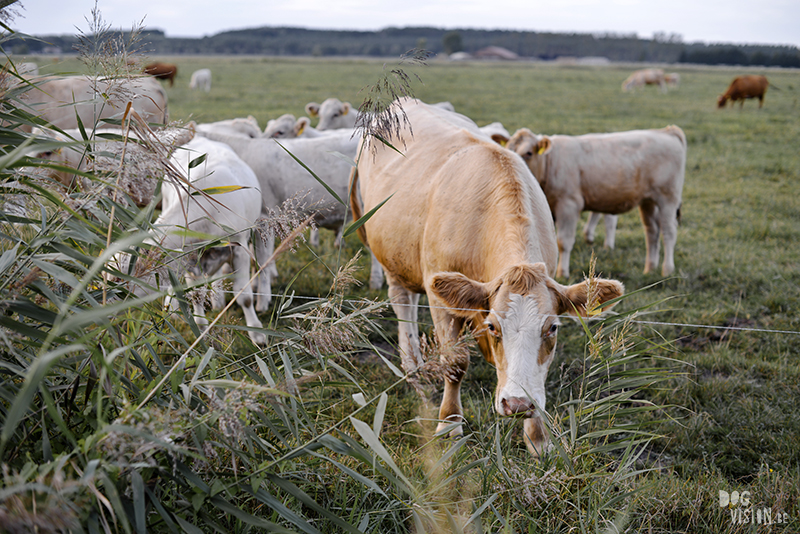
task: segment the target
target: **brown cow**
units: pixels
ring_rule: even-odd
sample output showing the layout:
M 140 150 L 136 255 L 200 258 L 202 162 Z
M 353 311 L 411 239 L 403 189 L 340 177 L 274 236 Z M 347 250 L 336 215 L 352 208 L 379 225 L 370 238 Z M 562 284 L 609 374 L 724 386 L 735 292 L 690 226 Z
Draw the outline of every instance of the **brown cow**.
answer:
M 730 98 L 733 106 L 737 100 L 741 100 L 740 109 L 742 109 L 745 99 L 754 98 L 759 98 L 759 108 L 763 107 L 763 101 L 765 93 L 769 85 L 767 78 L 761 75 L 747 75 L 736 77 L 731 83 L 727 91 L 718 97 L 718 108 L 724 108 Z
M 465 116 L 409 99 L 401 99 L 388 111 L 403 116 L 399 133 L 389 139 L 401 152 L 370 138 L 352 176 L 350 200 L 355 220 L 390 197 L 358 231 L 385 269 L 390 300 L 398 319 L 398 337 L 403 367 L 409 374 L 423 363 L 416 319 L 419 294 L 427 293 L 437 338 L 444 348 L 455 348 L 462 328 L 469 325 L 485 358 L 496 368 L 497 380 L 494 408 L 500 416 L 524 416 L 525 443 L 534 455 L 541 454 L 547 441 L 540 410 L 545 408 L 545 379 L 553 359 L 560 313 L 587 314 L 588 291 L 596 295 L 599 308 L 623 293 L 622 283 L 602 279 L 565 286 L 550 277 L 556 267 L 557 251 L 554 226 L 546 198 L 521 158 L 485 136 L 476 125 Z M 459 388 L 469 363 L 469 356 L 456 350 L 444 350 L 441 357 L 444 387 L 438 432 L 457 426 L 451 433 L 461 433 L 463 414 Z
M 143 73 L 153 76 L 158 79 L 165 80 L 169 80 L 171 88 L 174 84 L 174 79 L 177 74 L 177 65 L 171 64 L 157 62 L 144 66 Z

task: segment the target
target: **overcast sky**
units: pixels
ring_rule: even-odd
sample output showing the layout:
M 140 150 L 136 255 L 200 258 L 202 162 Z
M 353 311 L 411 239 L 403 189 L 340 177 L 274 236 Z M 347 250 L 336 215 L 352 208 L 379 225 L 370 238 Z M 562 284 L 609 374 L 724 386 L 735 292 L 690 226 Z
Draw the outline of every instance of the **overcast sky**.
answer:
M 33 35 L 88 33 L 92 8 L 97 5 L 105 22 L 115 29 L 129 29 L 143 20 L 146 28 L 163 30 L 168 37 L 202 37 L 228 30 L 270 26 L 286 26 L 326 29 L 378 30 L 386 27 L 429 26 L 440 28 L 493 29 L 591 33 L 635 33 L 642 38 L 651 38 L 655 32 L 680 34 L 685 42 L 768 44 L 800 46 L 800 0 L 506 0 L 499 2 L 487 0 L 133 0 L 52 0 L 23 0 L 13 28 Z

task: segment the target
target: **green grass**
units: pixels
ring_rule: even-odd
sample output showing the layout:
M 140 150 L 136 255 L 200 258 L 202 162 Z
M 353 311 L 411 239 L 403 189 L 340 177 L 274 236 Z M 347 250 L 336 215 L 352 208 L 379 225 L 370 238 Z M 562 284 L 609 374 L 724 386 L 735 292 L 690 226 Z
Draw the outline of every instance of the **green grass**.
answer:
M 637 317 L 631 336 L 653 345 L 630 367 L 669 369 L 673 377 L 641 392 L 648 400 L 671 407 L 656 415 L 642 416 L 641 424 L 655 421 L 658 436 L 632 466 L 655 470 L 619 480 L 620 455 L 581 456 L 569 469 L 558 456 L 539 464 L 527 458 L 516 424 L 498 419 L 490 410 L 495 371 L 474 352 L 463 393 L 471 438 L 467 450 L 461 449 L 454 463 L 496 456 L 496 443 L 506 456 L 504 470 L 493 464 L 477 468 L 455 494 L 425 496 L 420 502 L 452 502 L 468 517 L 478 496 L 499 495 L 482 516 L 484 532 L 596 531 L 608 526 L 586 518 L 615 516 L 633 532 L 748 532 L 749 525 L 731 525 L 728 511 L 717 506 L 717 490 L 750 489 L 756 504 L 791 513 L 793 524 L 772 526 L 771 532 L 796 532 L 800 486 L 800 317 L 797 312 L 800 295 L 800 71 L 771 69 L 764 72 L 778 89 L 770 88 L 762 110 L 752 100 L 740 108 L 716 109 L 716 99 L 735 75 L 759 69 L 669 67 L 681 75 L 681 88 L 662 94 L 652 87 L 627 95 L 619 87 L 634 66 L 588 67 L 531 63 L 454 64 L 435 61 L 424 67 L 407 67 L 423 80 L 413 84 L 416 96 L 428 102 L 447 101 L 481 125 L 500 120 L 510 132 L 523 126 L 540 133 L 577 134 L 679 125 L 686 133 L 689 145 L 674 276 L 664 281 L 657 274 L 643 275 L 644 234 L 636 211 L 620 216 L 615 251 L 602 250 L 602 224 L 594 248 L 579 242 L 572 253 L 572 282 L 588 271 L 591 254 L 596 253 L 598 272 L 623 281 L 628 291 L 653 286 L 622 301 L 619 312 L 656 304 Z M 365 96 L 363 90 L 396 64 L 370 60 L 330 60 L 247 57 L 167 57 L 180 68 L 175 86 L 167 89 L 172 120 L 206 122 L 253 114 L 261 125 L 285 112 L 303 116 L 305 103 L 333 96 L 357 105 Z M 422 486 L 431 480 L 427 419 L 435 413 L 403 385 L 391 387 L 396 378 L 377 356 L 366 353 L 336 362 L 354 377 L 368 400 L 386 390 L 390 397 L 381 438 L 399 467 Z M 325 231 L 322 247 L 280 257 L 278 289 L 304 296 L 327 296 L 335 267 L 361 247 L 356 237 L 349 238 L 341 257 Z M 582 327 L 572 322 L 562 329 L 548 382 L 548 403 L 556 419 L 568 420 L 564 405 L 575 396 L 589 356 Z M 322 427 L 344 419 L 353 411 L 354 384 L 333 373 L 334 384 L 321 383 L 303 393 L 307 408 Z M 364 510 L 381 500 L 350 480 L 321 476 L 318 499 Z M 380 509 L 387 515 L 368 524 L 378 532 L 412 530 L 407 511 Z M 212 91 L 208 94 L 188 90 L 190 73 L 203 66 L 213 70 Z M 371 336 L 372 342 L 394 339 L 393 314 L 388 310 L 378 322 L 386 332 Z M 386 299 L 386 291 L 371 292 L 361 285 L 348 296 Z M 68 61 L 47 67 L 57 71 L 78 70 L 77 62 Z M 542 492 L 534 500 L 525 495 L 526 486 Z M 422 313 L 423 331 L 431 331 L 429 315 Z M 366 283 L 368 261 L 364 257 L 360 277 Z M 297 471 L 323 468 L 298 462 Z M 617 502 L 613 498 L 635 490 L 635 495 Z M 361 417 L 372 422 L 372 406 Z M 404 526 L 393 525 L 400 518 L 409 522 Z

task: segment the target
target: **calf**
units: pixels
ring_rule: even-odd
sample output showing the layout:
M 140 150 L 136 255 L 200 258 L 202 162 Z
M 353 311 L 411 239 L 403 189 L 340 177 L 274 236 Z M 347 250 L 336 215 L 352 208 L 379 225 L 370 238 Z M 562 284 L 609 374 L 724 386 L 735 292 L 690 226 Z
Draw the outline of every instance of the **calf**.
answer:
M 759 109 L 763 106 L 764 95 L 769 85 L 767 78 L 761 75 L 746 75 L 736 77 L 731 83 L 726 92 L 718 97 L 718 108 L 724 108 L 730 99 L 733 106 L 737 100 L 741 100 L 740 109 L 742 109 L 745 99 L 758 98 L 759 102 Z
M 574 244 L 576 227 L 581 211 L 587 210 L 601 213 L 620 214 L 638 206 L 645 229 L 647 251 L 644 272 L 649 273 L 659 261 L 659 233 L 664 241 L 664 258 L 662 273 L 665 277 L 674 271 L 674 250 L 685 169 L 687 143 L 683 132 L 677 125 L 658 130 L 640 130 L 601 134 L 589 134 L 575 137 L 560 135 L 549 136 L 536 135 L 527 129 L 519 129 L 509 141 L 507 148 L 519 154 L 526 162 L 541 186 L 555 218 L 560 255 L 556 276 L 568 278 L 570 254 Z
M 254 300 L 250 282 L 250 258 L 248 247 L 250 234 L 261 212 L 262 207 L 259 182 L 252 171 L 228 146 L 197 136 L 174 153 L 170 161 L 186 178 L 191 185 L 181 184 L 166 180 L 163 186 L 162 212 L 153 225 L 154 229 L 152 240 L 168 251 L 171 257 L 170 266 L 181 265 L 177 258 L 185 257 L 197 259 L 186 266 L 185 278 L 190 284 L 214 274 L 225 264 L 229 264 L 233 273 L 233 290 L 243 311 L 251 340 L 256 344 L 265 345 L 266 337 L 254 308 Z M 202 299 L 195 299 L 193 304 L 197 323 L 202 326 L 208 326 Z M 145 285 L 134 284 L 133 291 L 138 294 L 146 292 L 146 287 L 154 283 L 154 273 L 144 273 Z M 204 250 L 204 245 L 212 236 L 228 240 L 230 245 Z M 203 155 L 207 158 L 199 165 L 191 167 L 190 162 Z M 121 271 L 126 272 L 125 260 L 119 262 Z M 213 189 L 219 190 L 208 194 L 197 193 Z M 161 276 L 160 280 L 163 285 L 168 278 Z

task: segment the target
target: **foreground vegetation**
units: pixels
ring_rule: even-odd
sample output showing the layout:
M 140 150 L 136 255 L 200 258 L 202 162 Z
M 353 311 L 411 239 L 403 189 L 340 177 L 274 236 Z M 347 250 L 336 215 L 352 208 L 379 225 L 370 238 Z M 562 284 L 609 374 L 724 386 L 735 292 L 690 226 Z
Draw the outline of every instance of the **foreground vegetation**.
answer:
M 500 120 L 510 132 L 522 126 L 543 133 L 575 134 L 680 125 L 688 135 L 689 153 L 674 278 L 642 274 L 645 239 L 636 212 L 620 217 L 615 250 L 584 244 L 572 251 L 573 280 L 589 272 L 592 252 L 603 275 L 624 281 L 629 293 L 609 319 L 584 325 L 572 321 L 562 329 L 547 391 L 555 448 L 542 462 L 531 459 L 522 444 L 518 422 L 499 418 L 490 410 L 495 373 L 475 352 L 464 389 L 466 428 L 463 440 L 434 438 L 436 397 L 425 403 L 403 381 L 394 347 L 392 313 L 380 305 L 387 294 L 352 285 L 343 290 L 344 266 L 362 247 L 352 235 L 338 251 L 327 233 L 318 251 L 303 244 L 279 257 L 278 299 L 264 318 L 271 340 L 264 350 L 250 345 L 237 310 L 226 311 L 210 334 L 199 338 L 189 315 L 164 313 L 158 300 L 133 300 L 122 287 L 103 285 L 101 264 L 116 249 L 107 245 L 108 228 L 120 249 L 140 243 L 152 212 L 114 206 L 106 199 L 87 206 L 52 194 L 18 173 L 21 139 L 4 130 L 3 184 L 8 194 L 14 180 L 24 180 L 30 209 L 24 217 L 5 214 L 0 276 L 3 304 L 0 460 L 4 467 L 0 509 L 2 529 L 37 519 L 40 531 L 211 532 L 285 531 L 310 532 L 797 532 L 800 488 L 800 366 L 800 338 L 796 304 L 800 299 L 800 154 L 800 72 L 766 71 L 772 84 L 764 108 L 716 109 L 715 100 L 739 69 L 680 69 L 682 87 L 663 95 L 652 88 L 626 95 L 619 89 L 630 68 L 538 65 L 432 63 L 428 67 L 402 66 L 422 79 L 412 85 L 416 96 L 431 102 L 446 100 L 481 125 Z M 373 61 L 210 57 L 165 57 L 180 67 L 175 87 L 168 88 L 172 120 L 212 121 L 253 114 L 261 124 L 285 112 L 301 116 L 305 103 L 333 96 L 356 103 L 393 65 Z M 215 76 L 210 94 L 188 91 L 192 70 L 209 66 Z M 742 512 L 769 509 L 772 526 L 732 521 Z M 750 505 L 719 506 L 719 492 L 749 491 Z M 69 61 L 46 66 L 48 71 L 79 71 L 83 65 Z M 120 299 L 104 307 L 103 288 Z M 423 329 L 430 332 L 430 319 L 422 312 Z M 364 267 L 354 277 L 367 281 Z

